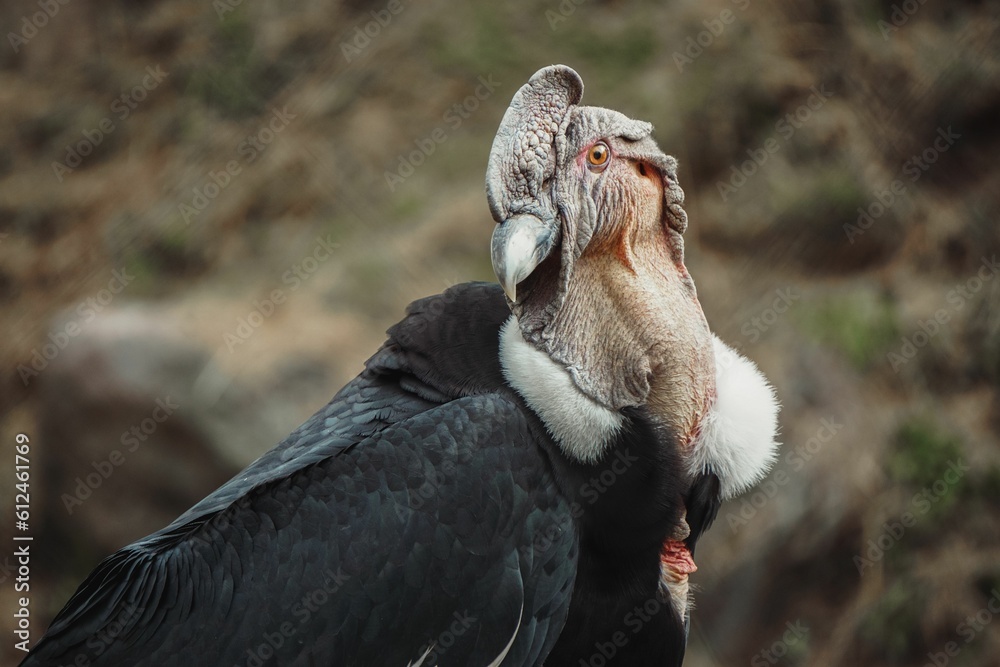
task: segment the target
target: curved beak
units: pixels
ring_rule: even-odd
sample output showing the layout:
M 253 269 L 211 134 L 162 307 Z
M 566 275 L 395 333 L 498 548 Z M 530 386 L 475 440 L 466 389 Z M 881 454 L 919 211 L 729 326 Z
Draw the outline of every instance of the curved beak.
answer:
M 505 293 L 511 302 L 516 302 L 517 295 L 516 290 L 517 284 L 529 276 L 533 271 L 549 254 L 558 240 L 558 227 L 546 223 L 536 216 L 528 214 L 518 214 L 497 225 L 492 236 L 491 249 L 491 257 L 494 271 Z

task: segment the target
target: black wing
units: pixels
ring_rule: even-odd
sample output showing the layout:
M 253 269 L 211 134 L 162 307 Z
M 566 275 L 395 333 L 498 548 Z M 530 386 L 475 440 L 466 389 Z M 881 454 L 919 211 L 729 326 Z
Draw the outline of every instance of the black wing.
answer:
M 497 287 L 469 284 L 414 304 L 407 318 L 390 331 L 390 341 L 369 361 L 366 371 L 281 444 L 163 530 L 125 548 L 105 560 L 83 584 L 23 665 L 79 664 L 81 657 L 93 665 L 500 665 L 532 665 L 549 651 L 565 619 L 577 558 L 576 532 L 568 528 L 544 551 L 533 549 L 533 526 L 572 525 L 570 514 L 537 450 L 538 424 L 503 386 L 497 361 L 497 331 L 507 312 Z

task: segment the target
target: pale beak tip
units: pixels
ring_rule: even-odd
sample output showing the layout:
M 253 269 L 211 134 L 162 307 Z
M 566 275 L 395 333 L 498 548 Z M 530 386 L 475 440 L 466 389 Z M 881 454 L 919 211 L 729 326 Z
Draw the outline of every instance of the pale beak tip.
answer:
M 551 251 L 557 238 L 557 232 L 553 232 L 552 227 L 533 215 L 517 215 L 499 224 L 494 231 L 491 246 L 491 257 L 495 273 L 508 299 L 514 304 L 517 299 L 517 284 L 529 276 L 537 266 Z

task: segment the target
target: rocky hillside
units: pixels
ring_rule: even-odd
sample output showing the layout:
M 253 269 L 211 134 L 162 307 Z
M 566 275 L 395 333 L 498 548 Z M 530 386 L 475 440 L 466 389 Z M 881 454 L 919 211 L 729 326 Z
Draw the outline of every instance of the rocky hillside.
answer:
M 163 525 L 286 434 L 355 374 L 409 301 L 468 279 L 491 280 L 483 173 L 492 135 L 513 93 L 538 67 L 559 61 L 577 68 L 587 85 L 585 100 L 654 122 L 659 145 L 679 158 L 689 211 L 688 262 L 711 326 L 766 370 L 781 398 L 783 452 L 771 476 L 753 492 L 726 505 L 700 552 L 689 665 L 993 665 L 1000 649 L 993 609 L 1000 603 L 1000 225 L 1000 6 L 995 2 L 720 0 L 663 4 L 630 0 L 490 3 L 302 0 L 267 7 L 235 0 L 17 2 L 0 7 L 6 43 L 0 50 L 0 322 L 0 437 L 9 444 L 22 432 L 31 436 L 32 638 L 36 639 L 85 574 L 108 552 Z M 11 555 L 0 554 L 0 609 L 16 609 Z M 15 497 L 10 456 L 0 483 L 4 499 Z M 4 501 L 1 535 L 14 525 L 13 503 Z M 0 654 L 7 665 L 19 655 L 5 639 Z M 14 618 L 5 611 L 0 626 L 12 638 Z

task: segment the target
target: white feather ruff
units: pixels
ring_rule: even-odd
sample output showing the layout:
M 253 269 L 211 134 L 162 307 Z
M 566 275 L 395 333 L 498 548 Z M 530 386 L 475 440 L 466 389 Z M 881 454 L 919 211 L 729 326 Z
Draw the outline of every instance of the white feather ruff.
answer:
M 600 459 L 607 445 L 619 430 L 623 420 L 622 415 L 605 407 L 581 391 L 573 382 L 568 370 L 555 362 L 546 354 L 536 349 L 524 340 L 515 317 L 511 316 L 502 327 L 500 338 L 500 361 L 506 379 L 540 418 L 567 456 L 586 463 L 593 463 Z
M 716 398 L 704 419 L 688 459 L 688 470 L 693 475 L 708 469 L 720 478 L 722 498 L 730 498 L 750 488 L 767 474 L 777 457 L 777 418 L 779 406 L 773 389 L 755 364 L 713 336 L 716 365 Z M 582 462 L 591 463 L 598 461 L 623 424 L 622 415 L 605 407 L 581 391 L 573 382 L 569 371 L 524 340 L 516 319 L 513 315 L 502 327 L 500 338 L 500 361 L 506 379 L 539 417 L 567 455 Z
M 777 419 L 779 406 L 774 390 L 755 364 L 713 336 L 716 365 L 716 400 L 701 423 L 701 430 L 693 445 L 689 463 L 689 471 L 694 474 L 710 469 L 720 478 L 722 498 L 730 498 L 750 488 L 767 474 L 777 457 Z

